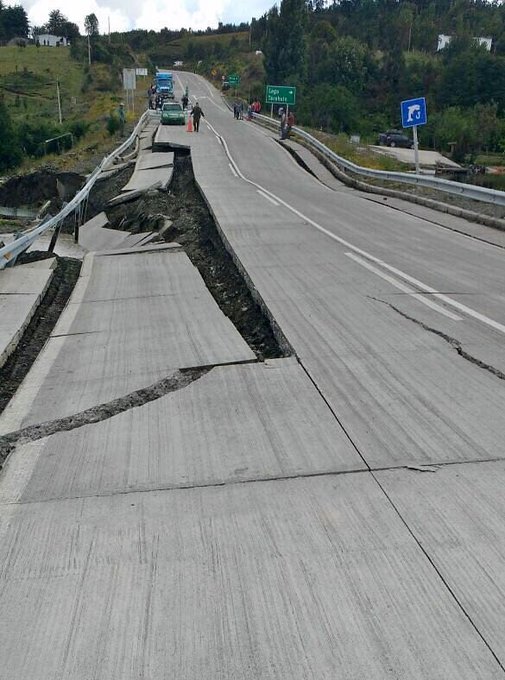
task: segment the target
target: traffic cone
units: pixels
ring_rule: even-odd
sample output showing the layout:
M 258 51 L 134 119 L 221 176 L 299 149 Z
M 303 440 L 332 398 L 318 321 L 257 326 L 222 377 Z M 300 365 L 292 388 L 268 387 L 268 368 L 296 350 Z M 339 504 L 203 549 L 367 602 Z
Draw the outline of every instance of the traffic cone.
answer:
M 192 119 L 190 115 L 188 118 L 187 128 L 187 132 L 193 132 L 193 128 Z

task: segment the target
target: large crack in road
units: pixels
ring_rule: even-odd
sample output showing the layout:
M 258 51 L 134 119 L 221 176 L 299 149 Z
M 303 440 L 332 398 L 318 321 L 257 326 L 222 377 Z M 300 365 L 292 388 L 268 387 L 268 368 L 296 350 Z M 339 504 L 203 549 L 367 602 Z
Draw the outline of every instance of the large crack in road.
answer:
M 34 441 L 61 432 L 73 430 L 89 424 L 97 423 L 134 408 L 140 407 L 178 390 L 183 389 L 209 372 L 214 367 L 197 367 L 199 368 L 181 369 L 149 386 L 132 392 L 124 396 L 89 408 L 79 413 L 24 428 L 0 437 L 0 466 L 16 445 Z
M 407 314 L 391 303 L 372 296 L 368 296 L 373 300 L 387 306 L 404 318 L 414 323 L 427 331 L 436 335 L 444 340 L 448 344 L 465 360 L 490 373 L 501 380 L 505 380 L 505 373 L 493 366 L 486 363 L 464 350 L 460 341 L 435 328 L 434 328 L 415 318 Z

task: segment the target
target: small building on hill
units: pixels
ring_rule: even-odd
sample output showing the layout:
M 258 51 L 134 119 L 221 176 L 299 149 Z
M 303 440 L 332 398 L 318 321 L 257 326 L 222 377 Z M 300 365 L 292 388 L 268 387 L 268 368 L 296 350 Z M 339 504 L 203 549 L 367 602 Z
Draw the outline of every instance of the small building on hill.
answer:
M 486 50 L 490 52 L 492 49 L 492 45 L 493 41 L 492 37 L 474 37 L 473 39 L 475 43 L 486 48 Z M 438 37 L 437 52 L 443 49 L 449 45 L 451 41 L 453 36 L 440 34 Z
M 70 41 L 66 37 L 62 37 L 49 34 L 40 34 L 35 36 L 34 35 L 34 40 L 39 42 L 40 46 L 49 46 L 53 47 L 64 46 L 70 46 Z

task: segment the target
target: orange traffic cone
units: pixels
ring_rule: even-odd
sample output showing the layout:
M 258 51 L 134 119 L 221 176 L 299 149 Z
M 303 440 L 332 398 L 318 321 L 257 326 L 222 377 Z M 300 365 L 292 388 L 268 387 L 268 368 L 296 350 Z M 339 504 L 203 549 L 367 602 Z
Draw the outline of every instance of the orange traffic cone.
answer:
M 187 132 L 193 132 L 193 128 L 192 119 L 190 115 L 188 118 L 187 128 Z

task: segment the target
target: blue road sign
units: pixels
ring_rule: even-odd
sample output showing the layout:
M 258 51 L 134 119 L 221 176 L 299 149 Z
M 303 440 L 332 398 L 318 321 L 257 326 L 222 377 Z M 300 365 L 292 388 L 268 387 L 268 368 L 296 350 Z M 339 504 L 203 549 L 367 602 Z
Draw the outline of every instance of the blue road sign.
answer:
M 424 97 L 402 101 L 401 105 L 402 127 L 407 128 L 427 124 L 427 118 L 426 101 Z

